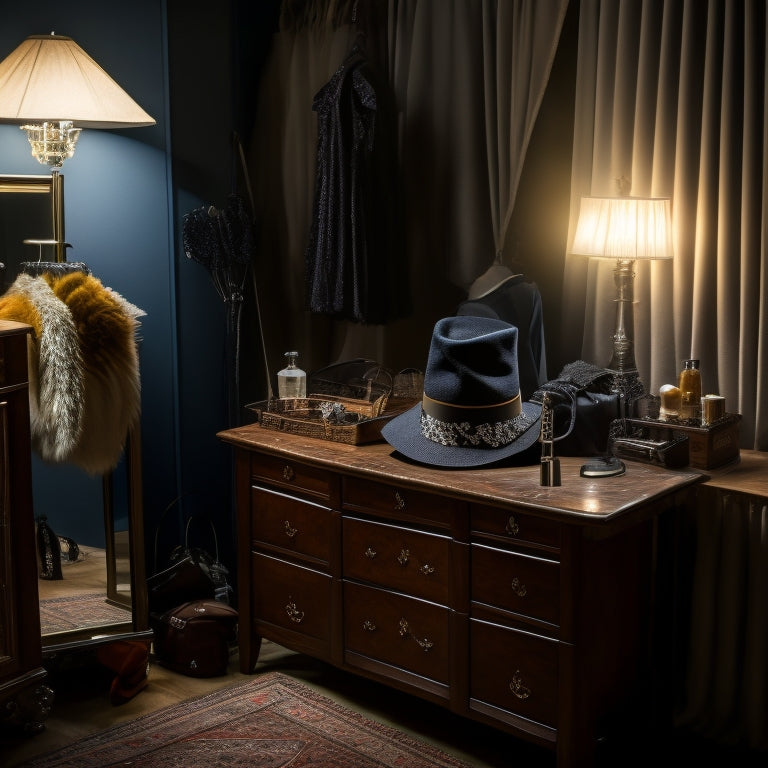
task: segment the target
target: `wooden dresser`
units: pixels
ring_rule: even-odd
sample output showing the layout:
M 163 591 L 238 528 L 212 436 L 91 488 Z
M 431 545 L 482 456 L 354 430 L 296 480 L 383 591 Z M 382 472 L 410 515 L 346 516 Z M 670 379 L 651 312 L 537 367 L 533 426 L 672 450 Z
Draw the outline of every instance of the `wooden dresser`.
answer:
M 27 353 L 27 337 L 32 330 L 30 326 L 10 321 L 0 321 L 0 725 L 19 727 L 31 733 L 41 730 L 49 711 L 53 693 L 43 682 L 47 674 L 42 665 L 42 655 L 38 598 L 38 573 L 33 520 Z
M 597 740 L 620 726 L 641 733 L 652 699 L 654 651 L 654 591 L 659 518 L 690 502 L 701 474 L 632 463 L 622 477 L 589 479 L 579 477 L 580 459 L 561 458 L 562 486 L 541 487 L 538 466 L 468 470 L 431 469 L 395 458 L 388 443 L 354 446 L 276 432 L 250 425 L 218 433 L 220 438 L 235 447 L 238 518 L 238 571 L 241 671 L 253 672 L 262 637 L 437 703 L 458 714 L 484 722 L 556 751 L 559 766 L 591 765 Z

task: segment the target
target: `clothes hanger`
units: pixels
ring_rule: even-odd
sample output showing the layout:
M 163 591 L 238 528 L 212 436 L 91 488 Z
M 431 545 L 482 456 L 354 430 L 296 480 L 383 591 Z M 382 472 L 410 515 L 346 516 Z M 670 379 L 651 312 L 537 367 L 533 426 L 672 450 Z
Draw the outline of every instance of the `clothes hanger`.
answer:
M 75 272 L 81 272 L 87 275 L 91 274 L 90 270 L 84 262 L 52 261 L 42 261 L 42 251 L 43 247 L 48 245 L 53 246 L 57 245 L 57 240 L 48 240 L 28 239 L 23 241 L 25 245 L 37 245 L 39 249 L 38 261 L 25 261 L 20 263 L 20 269 L 22 273 L 35 277 L 38 277 L 44 274 L 48 274 L 59 277 Z M 72 247 L 70 243 L 63 243 L 64 249 Z

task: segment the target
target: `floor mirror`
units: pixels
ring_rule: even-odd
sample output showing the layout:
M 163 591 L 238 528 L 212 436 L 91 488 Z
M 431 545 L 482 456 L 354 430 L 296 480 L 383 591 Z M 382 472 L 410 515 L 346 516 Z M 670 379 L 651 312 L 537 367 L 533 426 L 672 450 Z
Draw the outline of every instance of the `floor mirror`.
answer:
M 141 468 L 141 437 L 138 424 L 127 433 L 124 453 L 116 469 L 103 477 L 88 477 L 78 466 L 50 465 L 33 455 L 33 500 L 36 522 L 42 517 L 59 542 L 62 558 L 61 579 L 38 579 L 43 656 L 49 658 L 66 651 L 125 638 L 150 638 L 146 593 Z M 56 171 L 49 175 L 0 175 L 0 259 L 2 266 L 2 295 L 11 287 L 27 262 L 66 262 L 67 248 L 64 231 L 64 177 Z

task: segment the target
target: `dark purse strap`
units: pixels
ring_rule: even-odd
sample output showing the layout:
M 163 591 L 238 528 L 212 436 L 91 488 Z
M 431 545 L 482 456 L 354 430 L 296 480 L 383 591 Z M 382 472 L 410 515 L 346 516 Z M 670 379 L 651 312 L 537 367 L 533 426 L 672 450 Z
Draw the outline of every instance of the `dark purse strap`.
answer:
M 209 524 L 213 539 L 214 545 L 214 553 L 215 562 L 219 562 L 219 555 L 218 540 L 215 526 L 212 520 L 206 516 L 196 515 L 192 514 L 187 518 L 185 530 L 185 551 L 190 552 L 189 537 L 190 526 L 194 518 L 204 518 Z
M 553 395 L 564 403 L 568 404 L 570 409 L 570 418 L 568 428 L 563 434 L 553 438 L 553 442 L 564 439 L 570 435 L 574 428 L 576 420 L 576 408 L 577 398 L 582 389 L 573 383 L 559 379 L 555 379 L 547 382 L 543 385 L 531 395 L 530 400 L 542 406 L 545 394 Z

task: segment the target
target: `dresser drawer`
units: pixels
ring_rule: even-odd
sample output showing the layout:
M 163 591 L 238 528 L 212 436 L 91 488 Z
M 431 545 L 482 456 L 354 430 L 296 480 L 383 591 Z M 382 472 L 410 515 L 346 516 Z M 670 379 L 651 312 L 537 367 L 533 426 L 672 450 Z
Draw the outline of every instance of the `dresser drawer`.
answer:
M 326 470 L 296 462 L 289 458 L 284 458 L 263 454 L 253 457 L 251 471 L 253 480 L 304 493 L 322 500 L 330 499 L 333 475 Z
M 345 577 L 370 582 L 418 597 L 442 603 L 450 603 L 451 537 L 421 532 L 403 527 L 345 517 L 343 521 L 343 572 Z
M 558 523 L 529 514 L 483 505 L 473 505 L 471 509 L 471 529 L 473 534 L 488 535 L 517 543 L 542 546 L 554 549 L 559 549 L 561 545 L 561 528 Z
M 291 564 L 279 559 L 258 553 L 252 553 L 252 618 L 254 622 L 264 622 L 330 644 L 332 607 L 332 580 L 329 575 L 307 568 Z
M 332 550 L 332 529 L 330 508 L 272 490 L 255 487 L 251 491 L 251 529 L 254 542 L 280 548 L 284 550 L 314 558 L 328 566 Z
M 372 513 L 401 519 L 405 517 L 426 521 L 446 529 L 450 527 L 454 514 L 467 508 L 465 503 L 458 500 L 378 482 L 351 477 L 343 477 L 343 507 L 348 510 Z
M 560 567 L 558 562 L 540 557 L 501 550 L 472 543 L 471 552 L 471 598 L 473 602 L 483 603 L 557 625 L 559 621 L 560 589 Z
M 552 727 L 557 727 L 558 642 L 535 635 L 475 620 L 470 620 L 470 709 L 477 702 L 490 705 L 539 723 Z
M 450 663 L 449 632 L 450 611 L 444 607 L 387 591 L 344 581 L 344 640 L 345 650 L 410 671 L 441 683 L 448 684 Z M 354 666 L 354 657 L 347 659 Z

